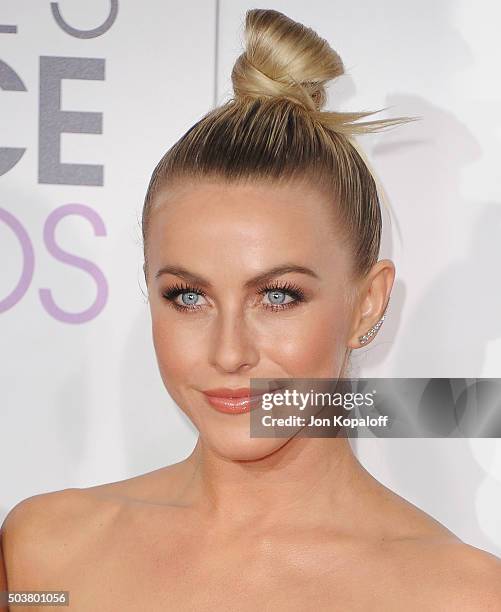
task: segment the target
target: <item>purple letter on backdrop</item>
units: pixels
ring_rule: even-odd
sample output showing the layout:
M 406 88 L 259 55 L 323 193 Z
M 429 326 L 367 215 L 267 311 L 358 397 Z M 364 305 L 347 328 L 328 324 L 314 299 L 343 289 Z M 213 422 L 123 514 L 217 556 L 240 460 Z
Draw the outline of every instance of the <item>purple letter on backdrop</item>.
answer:
M 76 214 L 88 219 L 94 228 L 95 235 L 102 236 L 106 235 L 106 229 L 100 216 L 91 208 L 82 204 L 66 204 L 53 211 L 46 220 L 43 233 L 44 241 L 48 251 L 58 260 L 82 269 L 89 273 L 95 281 L 98 289 L 96 299 L 88 309 L 78 313 L 69 313 L 59 308 L 55 303 L 49 289 L 43 288 L 39 290 L 40 299 L 47 312 L 56 319 L 63 322 L 76 324 L 86 322 L 96 317 L 102 310 L 106 304 L 108 293 L 107 281 L 102 272 L 95 264 L 87 260 L 63 251 L 56 243 L 54 237 L 56 227 L 59 220 L 71 214 Z
M 12 230 L 16 235 L 21 245 L 23 256 L 23 267 L 20 279 L 17 285 L 11 293 L 5 298 L 0 301 L 0 313 L 10 309 L 23 297 L 27 290 L 33 277 L 34 263 L 34 251 L 29 237 L 26 231 L 19 221 L 10 213 L 0 207 L 0 220 L 4 221 Z

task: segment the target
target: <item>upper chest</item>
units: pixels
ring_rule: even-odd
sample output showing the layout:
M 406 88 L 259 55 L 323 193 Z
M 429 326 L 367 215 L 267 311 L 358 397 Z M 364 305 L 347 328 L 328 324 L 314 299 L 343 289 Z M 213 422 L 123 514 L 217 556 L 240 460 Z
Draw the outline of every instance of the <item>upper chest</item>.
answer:
M 254 539 L 245 534 L 222 538 L 199 529 L 195 524 L 190 530 L 173 523 L 168 527 L 151 524 L 142 530 L 117 530 L 107 535 L 77 563 L 68 567 L 59 578 L 59 588 L 70 591 L 70 608 L 76 612 L 92 609 L 126 612 L 130 610 L 219 611 L 283 610 L 290 612 L 309 610 L 324 611 L 369 610 L 401 610 L 406 600 L 406 610 L 425 608 L 412 606 L 413 599 L 409 590 L 399 583 L 398 562 L 366 548 L 349 545 L 332 545 L 304 534 L 286 537 L 265 537 Z

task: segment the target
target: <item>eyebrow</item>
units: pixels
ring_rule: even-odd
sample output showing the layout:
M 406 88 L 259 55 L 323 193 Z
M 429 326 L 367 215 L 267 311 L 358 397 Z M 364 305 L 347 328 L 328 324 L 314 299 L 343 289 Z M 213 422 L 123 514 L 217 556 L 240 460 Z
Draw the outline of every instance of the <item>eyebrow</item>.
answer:
M 311 269 L 307 267 L 291 263 L 286 263 L 262 272 L 248 280 L 243 284 L 246 289 L 254 287 L 259 284 L 267 281 L 277 276 L 292 272 L 301 273 L 319 279 L 319 276 Z M 166 265 L 156 272 L 155 277 L 157 279 L 164 274 L 171 274 L 177 276 L 195 284 L 208 288 L 212 288 L 212 284 L 204 278 L 187 270 L 183 267 Z

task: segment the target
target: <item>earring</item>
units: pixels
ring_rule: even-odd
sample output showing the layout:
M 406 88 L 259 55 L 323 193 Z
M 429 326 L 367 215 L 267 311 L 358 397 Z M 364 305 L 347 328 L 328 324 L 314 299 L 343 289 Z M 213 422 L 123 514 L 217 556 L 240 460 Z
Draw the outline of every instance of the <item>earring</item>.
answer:
M 359 341 L 362 345 L 368 342 L 369 339 L 374 335 L 375 335 L 382 324 L 386 316 L 386 314 L 384 314 L 382 318 L 367 332 L 363 336 L 359 337 Z

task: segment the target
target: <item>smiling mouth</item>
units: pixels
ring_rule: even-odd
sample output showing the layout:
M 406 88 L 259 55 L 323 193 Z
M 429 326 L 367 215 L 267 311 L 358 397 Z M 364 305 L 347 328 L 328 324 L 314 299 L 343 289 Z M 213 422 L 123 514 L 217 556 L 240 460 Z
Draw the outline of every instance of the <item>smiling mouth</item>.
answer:
M 260 404 L 263 394 L 258 395 L 250 395 L 246 397 L 233 398 L 223 397 L 206 396 L 209 403 L 215 408 L 221 412 L 232 414 L 237 413 L 245 413 L 256 407 Z
M 267 393 L 272 393 L 278 390 L 276 387 L 269 391 L 264 391 L 257 393 L 251 393 L 251 389 L 243 388 L 236 390 L 227 389 L 213 390 L 203 393 L 210 405 L 219 411 L 228 414 L 239 414 L 249 412 L 258 407 L 261 403 L 263 395 Z

